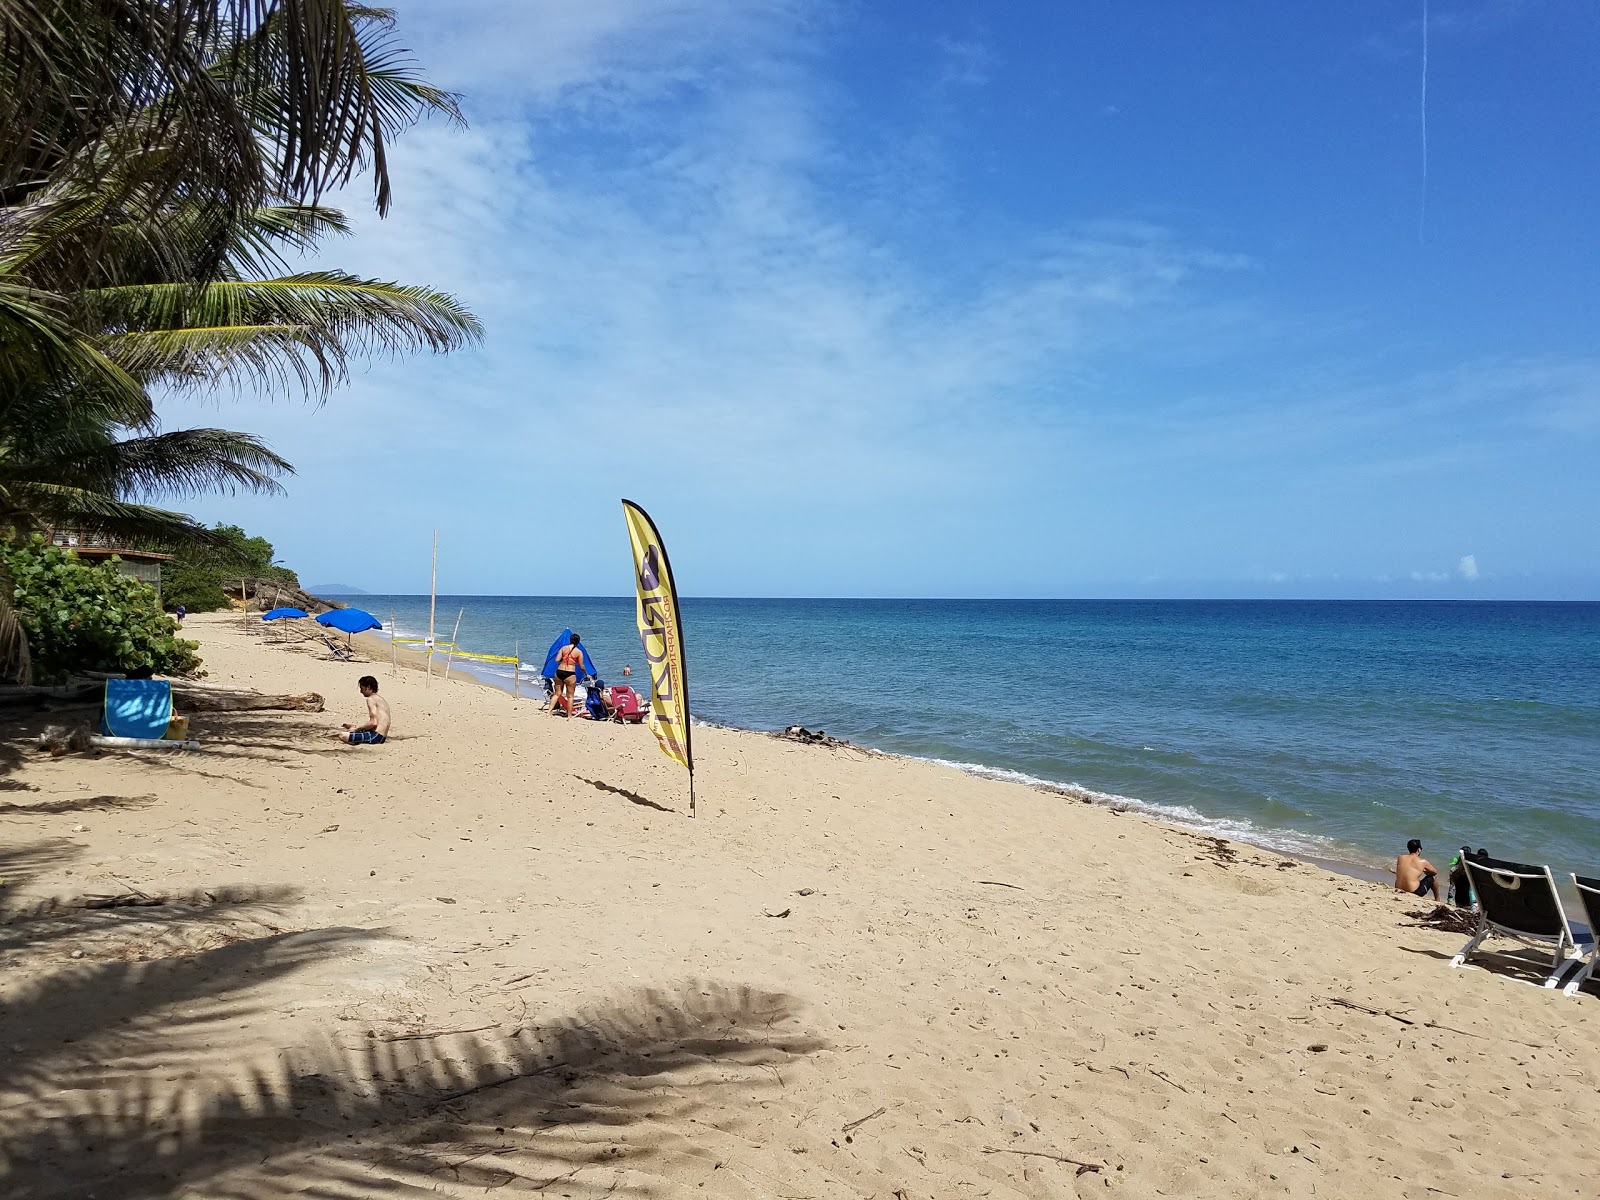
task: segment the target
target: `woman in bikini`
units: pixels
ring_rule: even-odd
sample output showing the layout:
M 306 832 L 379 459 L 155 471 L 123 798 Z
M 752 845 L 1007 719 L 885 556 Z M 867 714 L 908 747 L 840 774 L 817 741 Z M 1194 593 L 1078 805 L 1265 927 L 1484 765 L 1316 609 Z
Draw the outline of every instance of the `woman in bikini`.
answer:
M 552 717 L 556 715 L 558 704 L 566 706 L 562 715 L 570 717 L 575 703 L 574 696 L 577 673 L 583 668 L 583 653 L 581 649 L 579 635 L 572 633 L 569 644 L 557 651 L 555 689 L 550 708 Z

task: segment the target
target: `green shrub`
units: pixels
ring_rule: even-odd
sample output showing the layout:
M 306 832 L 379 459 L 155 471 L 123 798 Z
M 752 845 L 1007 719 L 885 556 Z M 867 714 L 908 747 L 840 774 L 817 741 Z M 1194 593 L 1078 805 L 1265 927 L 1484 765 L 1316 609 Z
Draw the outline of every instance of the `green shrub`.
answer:
M 28 540 L 0 540 L 0 556 L 14 586 L 14 604 L 29 645 L 35 678 L 41 682 L 56 681 L 85 670 L 122 672 L 145 668 L 164 674 L 194 672 L 200 665 L 197 643 L 180 638 L 177 623 L 162 611 L 154 588 L 117 572 L 115 561 L 95 566 L 36 536 Z

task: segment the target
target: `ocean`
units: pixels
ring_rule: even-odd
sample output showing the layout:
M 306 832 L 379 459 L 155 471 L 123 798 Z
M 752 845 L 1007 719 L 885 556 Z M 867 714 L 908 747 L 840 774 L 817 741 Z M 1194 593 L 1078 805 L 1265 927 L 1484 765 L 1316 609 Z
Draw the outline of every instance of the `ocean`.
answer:
M 1463 843 L 1565 872 L 1600 873 L 1600 604 L 1457 602 L 787 600 L 687 598 L 682 602 L 693 713 L 704 721 L 764 731 L 800 724 L 880 750 L 948 763 L 982 775 L 1085 789 L 1098 799 L 1283 851 L 1370 868 L 1389 863 L 1410 836 L 1439 864 Z M 619 682 L 626 663 L 646 691 L 631 598 L 462 597 L 439 597 L 436 633 L 447 641 L 460 610 L 460 648 L 508 655 L 519 640 L 521 659 L 537 671 L 554 636 L 567 625 L 581 634 L 606 682 Z M 427 597 L 363 595 L 347 599 L 412 635 L 427 632 Z M 472 672 L 510 687 L 509 671 L 472 664 Z

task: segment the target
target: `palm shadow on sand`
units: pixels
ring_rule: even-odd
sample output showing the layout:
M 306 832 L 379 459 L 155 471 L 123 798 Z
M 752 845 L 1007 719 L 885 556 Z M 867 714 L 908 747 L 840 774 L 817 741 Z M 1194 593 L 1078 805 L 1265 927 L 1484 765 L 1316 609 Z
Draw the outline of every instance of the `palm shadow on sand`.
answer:
M 492 1033 L 417 1030 L 401 1034 L 340 1027 L 319 1045 L 281 1050 L 257 1061 L 241 1057 L 231 1042 L 253 1014 L 283 1002 L 272 985 L 327 958 L 355 953 L 375 932 L 340 928 L 241 936 L 293 897 L 264 889 L 226 894 L 198 891 L 160 908 L 85 912 L 68 900 L 35 899 L 0 909 L 0 967 L 28 966 L 27 982 L 6 988 L 0 1037 L 8 1052 L 0 1068 L 0 1194 L 51 1200 L 150 1200 L 193 1192 L 224 1200 L 266 1200 L 287 1194 L 355 1198 L 442 1191 L 535 1190 L 558 1182 L 568 1196 L 647 1192 L 653 1158 L 703 1153 L 674 1131 L 718 1096 L 738 1109 L 783 1084 L 778 1067 L 825 1045 L 800 1026 L 800 1005 L 790 996 L 703 981 L 629 991 L 566 1015 Z M 82 849 L 62 839 L 0 853 L 0 874 L 18 884 L 70 863 Z M 92 940 L 110 921 L 143 951 L 131 959 L 106 957 L 107 939 Z M 72 944 L 96 946 L 95 957 L 74 961 L 64 951 Z M 648 1126 L 649 1136 L 628 1136 L 634 1125 Z

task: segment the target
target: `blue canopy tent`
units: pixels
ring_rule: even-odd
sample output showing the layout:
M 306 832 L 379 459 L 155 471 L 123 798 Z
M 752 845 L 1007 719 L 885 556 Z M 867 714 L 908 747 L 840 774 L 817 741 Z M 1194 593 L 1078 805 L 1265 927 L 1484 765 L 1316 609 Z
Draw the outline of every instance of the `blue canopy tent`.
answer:
M 283 619 L 306 618 L 309 614 L 300 608 L 287 606 L 281 606 L 264 613 L 262 617 L 262 621 L 273 621 Z
M 150 679 L 113 679 L 106 681 L 100 731 L 105 736 L 151 740 L 166 739 L 173 714 L 171 681 Z
M 544 679 L 553 681 L 556 674 L 557 655 L 560 649 L 570 643 L 572 632 L 570 628 L 564 628 L 549 648 L 541 675 Z M 598 673 L 589 654 L 588 649 L 579 643 L 585 672 L 588 676 L 596 676 Z

